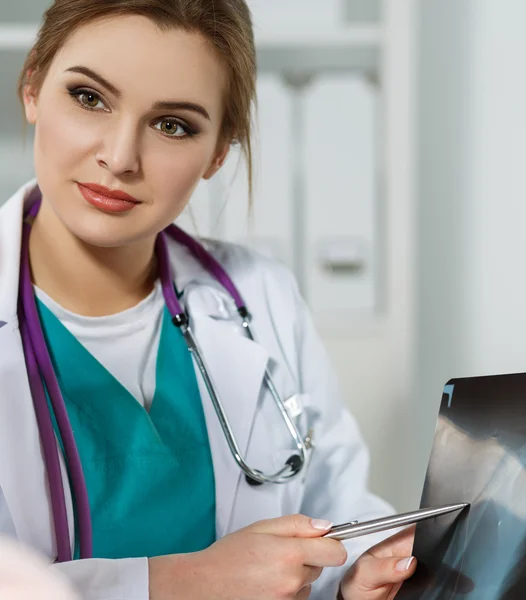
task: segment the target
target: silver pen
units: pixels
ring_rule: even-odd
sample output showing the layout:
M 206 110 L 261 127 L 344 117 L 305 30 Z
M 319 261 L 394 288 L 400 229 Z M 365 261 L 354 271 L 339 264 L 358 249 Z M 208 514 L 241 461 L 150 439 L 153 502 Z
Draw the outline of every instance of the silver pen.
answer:
M 355 521 L 332 527 L 324 537 L 340 540 L 344 540 L 362 536 L 408 525 L 449 513 L 462 510 L 469 506 L 469 503 L 456 504 L 433 508 L 426 508 L 415 511 L 391 516 L 363 522 Z

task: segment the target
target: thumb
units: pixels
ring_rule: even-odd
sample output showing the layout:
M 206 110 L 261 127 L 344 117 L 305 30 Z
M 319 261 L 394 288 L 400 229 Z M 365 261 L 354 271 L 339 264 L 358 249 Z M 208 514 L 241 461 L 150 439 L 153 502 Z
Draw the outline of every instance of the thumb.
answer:
M 312 519 L 306 516 L 297 514 L 277 518 L 259 521 L 248 527 L 251 532 L 268 534 L 286 537 L 319 537 L 325 535 L 332 526 L 331 521 L 316 519 Z
M 384 586 L 401 583 L 413 575 L 416 569 L 416 559 L 412 557 L 399 558 L 401 557 L 377 558 L 364 556 L 362 560 L 360 560 L 356 563 L 350 587 L 354 587 L 358 590 L 375 590 Z

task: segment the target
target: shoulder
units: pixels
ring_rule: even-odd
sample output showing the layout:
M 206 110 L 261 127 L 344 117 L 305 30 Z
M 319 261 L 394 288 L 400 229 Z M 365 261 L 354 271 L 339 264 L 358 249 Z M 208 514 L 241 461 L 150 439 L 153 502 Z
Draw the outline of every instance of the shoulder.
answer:
M 243 296 L 245 296 L 248 304 L 251 296 L 251 305 L 263 299 L 272 304 L 279 301 L 281 305 L 290 305 L 291 310 L 300 298 L 297 284 L 294 276 L 289 268 L 278 260 L 266 256 L 244 245 L 210 239 L 202 239 L 202 243 L 206 248 L 222 266 L 231 278 Z
M 292 273 L 284 264 L 277 260 L 266 256 L 245 245 L 208 238 L 200 240 L 210 253 L 222 264 L 225 269 L 230 270 L 233 276 L 248 276 L 253 275 L 260 276 L 264 274 L 268 274 L 274 277 L 289 279 L 293 279 Z

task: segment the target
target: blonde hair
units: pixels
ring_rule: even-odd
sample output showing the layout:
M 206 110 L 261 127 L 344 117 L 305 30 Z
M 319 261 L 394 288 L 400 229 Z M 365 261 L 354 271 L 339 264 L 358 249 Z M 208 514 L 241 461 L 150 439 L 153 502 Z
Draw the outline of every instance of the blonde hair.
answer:
M 251 16 L 245 0 L 55 0 L 44 14 L 44 19 L 35 43 L 28 55 L 18 80 L 18 95 L 22 102 L 25 85 L 31 84 L 36 93 L 40 90 L 54 57 L 72 34 L 79 28 L 96 20 L 117 15 L 139 15 L 148 18 L 163 32 L 176 27 L 186 31 L 199 33 L 206 38 L 223 58 L 229 69 L 229 87 L 221 134 L 223 139 L 240 144 L 247 163 L 250 199 L 253 191 L 252 109 L 256 99 L 256 56 Z

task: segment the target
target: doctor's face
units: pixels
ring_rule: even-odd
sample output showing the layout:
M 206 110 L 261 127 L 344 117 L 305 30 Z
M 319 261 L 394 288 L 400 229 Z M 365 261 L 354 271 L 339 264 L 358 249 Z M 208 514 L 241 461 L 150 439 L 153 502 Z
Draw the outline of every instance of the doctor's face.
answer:
M 73 33 L 54 60 L 40 90 L 27 89 L 24 100 L 28 121 L 35 124 L 35 170 L 44 199 L 58 218 L 56 222 L 88 244 L 104 247 L 118 247 L 153 236 L 169 224 L 181 213 L 201 179 L 211 177 L 221 165 L 230 145 L 220 138 L 228 76 L 227 68 L 207 41 L 198 34 L 175 29 L 162 31 L 144 17 L 131 15 L 105 19 L 84 26 Z M 121 191 L 132 197 L 133 202 L 106 198 L 103 190 L 92 190 L 93 185 Z

